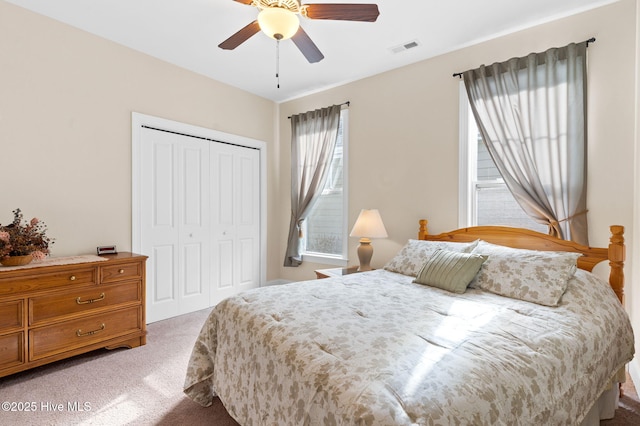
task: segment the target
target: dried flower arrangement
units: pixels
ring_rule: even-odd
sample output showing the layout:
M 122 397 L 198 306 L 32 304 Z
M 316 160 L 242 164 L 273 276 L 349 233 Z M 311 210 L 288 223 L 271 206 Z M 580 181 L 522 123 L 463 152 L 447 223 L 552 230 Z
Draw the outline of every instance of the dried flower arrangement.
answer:
M 17 256 L 32 255 L 34 259 L 42 260 L 50 253 L 49 247 L 54 241 L 46 235 L 47 227 L 43 222 L 36 218 L 31 219 L 26 225 L 22 224 L 23 218 L 23 214 L 19 208 L 13 211 L 14 217 L 13 222 L 8 225 L 0 225 L 0 259 L 13 256 Z

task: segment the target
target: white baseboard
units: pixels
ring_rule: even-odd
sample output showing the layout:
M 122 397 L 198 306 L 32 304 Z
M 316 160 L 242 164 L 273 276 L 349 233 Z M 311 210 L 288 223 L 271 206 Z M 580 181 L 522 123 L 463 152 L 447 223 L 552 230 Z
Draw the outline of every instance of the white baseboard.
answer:
M 629 364 L 629 374 L 636 388 L 636 389 L 640 389 L 640 362 L 638 358 L 634 358 Z
M 263 284 L 263 288 L 265 286 L 280 285 L 290 283 L 293 281 L 281 279 L 277 279 L 275 280 L 270 280 Z

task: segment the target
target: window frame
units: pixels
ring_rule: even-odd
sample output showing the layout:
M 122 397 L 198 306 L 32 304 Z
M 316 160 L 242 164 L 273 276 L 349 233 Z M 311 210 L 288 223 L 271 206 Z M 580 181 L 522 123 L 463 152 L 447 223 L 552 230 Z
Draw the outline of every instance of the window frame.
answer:
M 303 221 L 303 229 L 302 227 L 303 237 L 301 243 L 301 255 L 304 262 L 311 262 L 346 267 L 348 264 L 348 226 L 348 171 L 349 157 L 348 153 L 349 139 L 349 118 L 348 109 L 346 106 L 341 109 L 342 137 L 342 205 L 343 209 L 342 214 L 342 253 L 338 255 L 332 255 L 327 253 L 313 252 L 307 251 L 307 242 L 306 238 L 307 232 L 307 220 Z
M 477 198 L 478 190 L 492 188 L 506 188 L 506 184 L 502 178 L 478 180 L 478 159 L 477 144 L 472 144 L 471 140 L 477 140 L 478 130 L 471 108 L 463 81 L 461 80 L 459 94 L 459 201 L 458 222 L 459 228 L 478 226 L 478 202 Z M 527 225 L 525 229 L 542 232 L 543 230 Z M 498 226 L 506 226 L 523 227 L 522 225 L 512 224 Z
M 471 150 L 469 142 L 471 136 L 470 132 L 473 127 L 471 121 L 473 117 L 467 96 L 466 89 L 463 81 L 460 81 L 459 86 L 459 198 L 458 227 L 462 228 L 474 226 L 477 222 L 476 211 L 473 207 L 476 205 L 474 185 L 472 181 L 471 177 L 477 175 L 477 154 L 476 150 Z

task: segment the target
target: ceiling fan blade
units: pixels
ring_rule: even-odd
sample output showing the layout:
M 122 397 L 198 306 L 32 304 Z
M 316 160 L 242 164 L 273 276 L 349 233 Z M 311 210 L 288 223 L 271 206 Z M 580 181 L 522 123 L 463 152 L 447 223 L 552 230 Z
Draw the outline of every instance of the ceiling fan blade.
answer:
M 260 31 L 260 28 L 257 20 L 244 27 L 217 46 L 221 48 L 227 50 L 233 50 L 241 44 Z
M 253 1 L 254 0 L 234 0 L 234 1 L 247 5 L 251 5 Z
M 324 56 L 302 27 L 300 27 L 296 33 L 292 38 L 292 40 L 294 43 L 310 63 L 315 63 L 321 61 L 324 57 Z
M 306 10 L 305 15 L 307 18 L 314 19 L 341 20 L 356 21 L 375 22 L 379 15 L 379 10 L 377 4 L 308 4 L 302 6 Z

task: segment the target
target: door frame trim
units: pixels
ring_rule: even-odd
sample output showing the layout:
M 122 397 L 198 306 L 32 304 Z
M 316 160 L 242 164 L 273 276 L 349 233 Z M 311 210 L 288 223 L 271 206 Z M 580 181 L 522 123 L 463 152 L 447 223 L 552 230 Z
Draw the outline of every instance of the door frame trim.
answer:
M 141 247 L 141 206 L 141 172 L 140 168 L 141 156 L 141 128 L 150 127 L 200 138 L 208 139 L 222 143 L 227 143 L 259 150 L 260 178 L 259 200 L 260 210 L 260 279 L 259 286 L 262 287 L 266 283 L 267 211 L 267 145 L 264 141 L 179 122 L 158 117 L 132 112 L 132 213 L 131 246 L 133 251 L 140 253 Z

